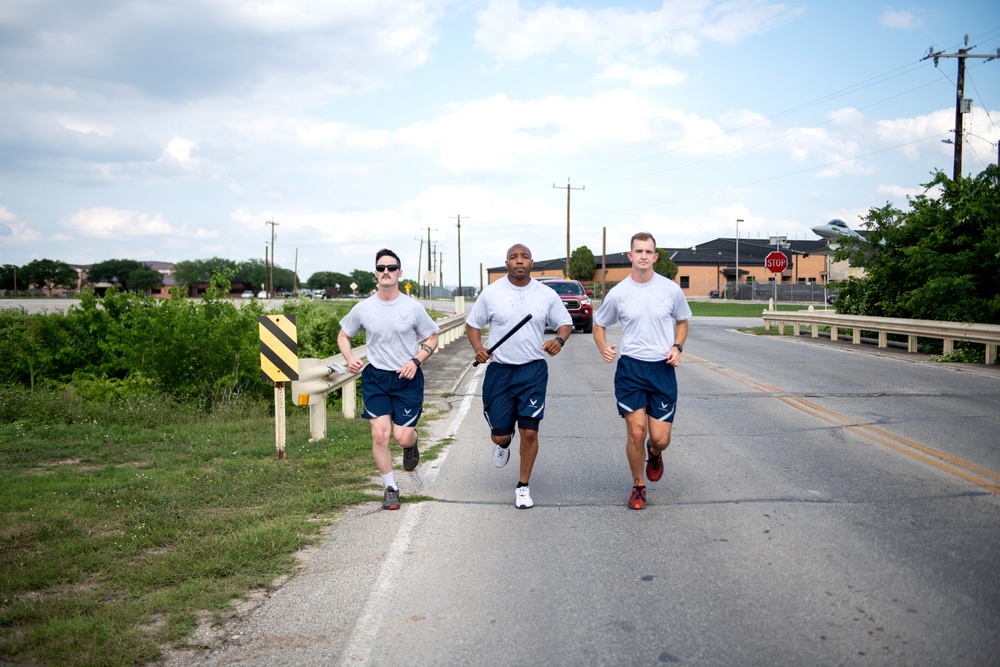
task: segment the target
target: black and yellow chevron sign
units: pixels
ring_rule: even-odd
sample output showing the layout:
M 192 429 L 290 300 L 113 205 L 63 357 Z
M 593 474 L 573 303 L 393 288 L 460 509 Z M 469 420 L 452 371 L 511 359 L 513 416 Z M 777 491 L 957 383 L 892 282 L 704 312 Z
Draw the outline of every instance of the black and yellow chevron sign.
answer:
M 260 360 L 263 380 L 267 382 L 281 382 L 298 380 L 297 336 L 295 315 L 268 315 L 259 317 L 260 353 Z

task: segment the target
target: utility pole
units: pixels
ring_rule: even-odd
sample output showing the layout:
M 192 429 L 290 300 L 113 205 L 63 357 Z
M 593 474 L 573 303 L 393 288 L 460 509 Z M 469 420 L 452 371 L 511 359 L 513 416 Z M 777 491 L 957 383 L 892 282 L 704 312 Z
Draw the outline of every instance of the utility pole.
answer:
M 464 301 L 464 295 L 462 287 L 462 278 L 461 255 L 461 215 L 457 213 L 457 226 L 458 234 L 457 238 L 458 244 L 458 294 Z
M 420 241 L 419 252 L 418 256 L 417 271 L 419 271 L 422 265 L 423 254 L 423 238 L 415 239 Z M 419 279 L 419 274 L 418 277 L 418 285 L 423 283 Z
M 993 59 L 1000 58 L 1000 47 L 995 54 L 975 54 L 969 53 L 972 47 L 968 47 L 968 35 L 965 35 L 964 43 L 967 48 L 959 49 L 957 53 L 951 54 L 946 54 L 941 51 L 935 52 L 932 46 L 928 49 L 928 54 L 922 60 L 933 58 L 936 68 L 940 58 L 956 58 L 958 62 L 958 72 L 956 92 L 954 152 L 953 179 L 956 183 L 962 174 L 963 116 L 971 110 L 972 100 L 964 97 L 965 75 L 966 58 L 984 58 L 987 62 Z
M 607 252 L 606 243 L 606 227 L 602 227 L 602 259 L 601 282 L 601 289 L 600 294 L 602 301 L 606 293 L 606 275 L 607 271 L 606 266 L 606 256 Z
M 740 279 L 739 268 L 739 225 L 744 219 L 736 219 L 735 262 L 735 271 L 736 273 L 734 283 L 733 296 L 734 300 L 739 300 L 739 283 Z
M 271 226 L 271 250 L 270 273 L 267 281 L 268 283 L 267 293 L 269 298 L 273 298 L 274 284 L 274 273 L 275 253 L 274 251 L 275 227 L 281 223 L 276 223 L 272 218 L 264 223 Z
M 427 245 L 428 249 L 427 266 L 427 271 L 424 275 L 421 284 L 424 285 L 424 298 L 430 298 L 430 285 L 433 280 L 432 258 L 433 252 L 431 241 L 431 231 L 438 231 L 436 228 L 432 230 L 428 224 L 427 231 Z
M 564 277 L 569 279 L 570 246 L 570 200 L 571 190 L 585 190 L 585 186 L 574 188 L 570 186 L 569 179 L 568 177 L 566 186 L 567 196 L 567 218 L 566 241 L 566 260 L 564 268 Z M 553 184 L 553 188 L 559 189 L 562 187 Z

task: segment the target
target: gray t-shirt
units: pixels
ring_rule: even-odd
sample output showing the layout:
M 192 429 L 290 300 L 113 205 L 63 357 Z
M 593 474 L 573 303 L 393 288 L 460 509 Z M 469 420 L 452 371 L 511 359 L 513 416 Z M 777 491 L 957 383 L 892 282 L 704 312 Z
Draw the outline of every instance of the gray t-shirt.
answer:
M 397 371 L 418 353 L 420 341 L 439 331 L 438 325 L 432 320 L 423 306 L 413 298 L 401 293 L 393 301 L 384 301 L 375 294 L 358 303 L 340 322 L 341 330 L 351 337 L 363 329 L 366 333 L 366 347 L 368 363 L 381 370 Z
M 644 361 L 663 361 L 674 344 L 675 322 L 690 319 L 692 313 L 681 288 L 674 282 L 661 275 L 653 273 L 653 279 L 645 283 L 637 283 L 630 276 L 609 290 L 594 318 L 594 324 L 605 328 L 617 322 L 621 322 L 623 335 L 620 350 L 621 355 Z
M 530 313 L 533 318 L 500 347 L 493 355 L 493 360 L 506 364 L 523 364 L 544 358 L 543 344 L 546 327 L 556 331 L 561 325 L 572 324 L 572 319 L 555 290 L 533 279 L 524 287 L 516 286 L 505 276 L 483 289 L 469 313 L 466 321 L 469 326 L 479 329 L 489 325 L 489 342 L 497 341 Z

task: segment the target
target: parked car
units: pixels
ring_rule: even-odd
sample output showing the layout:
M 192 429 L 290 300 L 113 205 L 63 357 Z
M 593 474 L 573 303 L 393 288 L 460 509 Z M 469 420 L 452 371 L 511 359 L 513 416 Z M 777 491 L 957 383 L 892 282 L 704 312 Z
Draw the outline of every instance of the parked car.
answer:
M 555 277 L 540 277 L 535 279 L 541 282 L 545 282 L 560 281 L 564 280 L 563 278 Z M 594 290 L 589 288 L 585 288 L 585 294 L 589 297 L 594 297 Z
M 593 333 L 593 307 L 587 292 L 581 283 L 575 280 L 557 279 L 546 278 L 540 281 L 556 292 L 571 315 L 574 327 L 586 333 Z
M 254 294 L 252 290 L 244 290 L 241 295 L 241 298 L 253 298 Z

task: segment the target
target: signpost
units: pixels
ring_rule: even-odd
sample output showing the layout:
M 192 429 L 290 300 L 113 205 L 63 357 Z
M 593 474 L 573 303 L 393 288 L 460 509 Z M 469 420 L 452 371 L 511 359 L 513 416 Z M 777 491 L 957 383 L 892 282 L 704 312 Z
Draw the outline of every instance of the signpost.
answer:
M 787 269 L 788 265 L 788 257 L 781 252 L 777 251 L 773 251 L 766 256 L 765 261 L 765 267 L 771 272 L 776 274 L 781 273 Z
M 781 252 L 776 250 L 768 254 L 765 258 L 765 268 L 775 274 L 773 286 L 773 295 L 772 300 L 776 305 L 777 299 L 777 289 L 778 275 L 788 268 L 788 257 Z
M 285 459 L 285 425 L 284 386 L 285 381 L 299 381 L 299 361 L 297 355 L 297 339 L 296 316 L 292 315 L 267 315 L 259 317 L 260 361 L 263 381 L 274 382 L 275 412 L 276 457 L 279 460 Z

